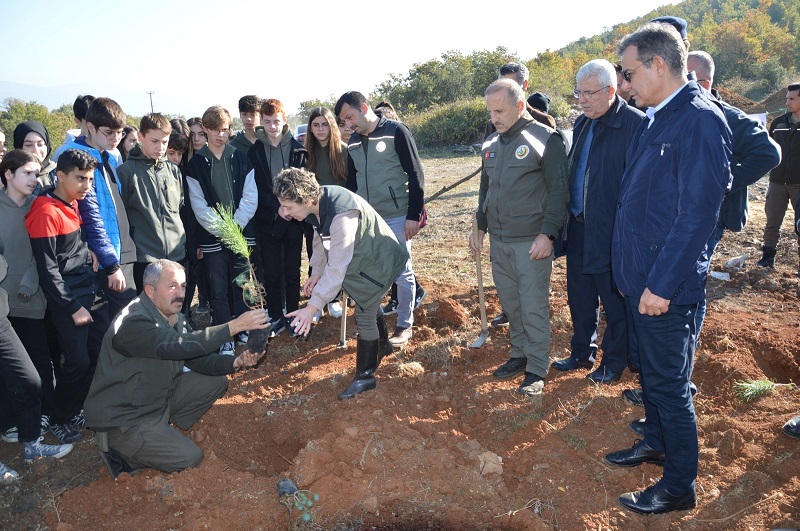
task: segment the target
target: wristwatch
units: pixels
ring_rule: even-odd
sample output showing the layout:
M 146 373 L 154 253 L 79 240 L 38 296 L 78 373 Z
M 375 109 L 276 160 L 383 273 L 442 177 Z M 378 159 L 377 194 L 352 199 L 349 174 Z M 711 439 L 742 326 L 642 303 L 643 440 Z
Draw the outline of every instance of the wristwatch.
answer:
M 551 242 L 554 242 L 557 238 L 556 236 L 548 234 L 547 236 Z

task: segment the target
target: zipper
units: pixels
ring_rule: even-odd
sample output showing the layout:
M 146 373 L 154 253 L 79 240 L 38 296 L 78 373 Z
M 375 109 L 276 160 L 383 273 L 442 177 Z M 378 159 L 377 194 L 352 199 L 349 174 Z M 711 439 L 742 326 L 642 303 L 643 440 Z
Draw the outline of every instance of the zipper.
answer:
M 359 272 L 359 275 L 365 279 L 382 288 L 385 288 L 385 286 L 365 273 L 363 272 Z
M 389 186 L 389 191 L 392 199 L 396 208 L 399 209 L 399 205 L 397 201 L 396 195 L 394 191 L 392 186 Z

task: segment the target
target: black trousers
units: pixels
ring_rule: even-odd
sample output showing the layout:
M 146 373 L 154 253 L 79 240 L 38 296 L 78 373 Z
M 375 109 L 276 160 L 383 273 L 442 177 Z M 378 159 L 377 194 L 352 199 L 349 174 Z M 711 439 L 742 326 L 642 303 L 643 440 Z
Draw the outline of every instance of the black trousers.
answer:
M 247 271 L 247 265 L 245 259 L 235 255 L 229 250 L 225 248 L 219 251 L 204 253 L 204 262 L 209 299 L 214 325 L 228 323 L 233 317 L 240 315 L 248 309 L 242 297 L 242 290 L 234 281 L 238 275 Z M 228 296 L 232 293 L 232 297 Z
M 0 377 L 3 381 L 8 399 L 10 403 L 0 409 L 0 429 L 4 429 L 17 425 L 20 442 L 29 442 L 37 440 L 40 435 L 41 397 L 41 380 L 32 361 L 8 319 L 3 317 L 0 321 Z
M 50 348 L 48 344 L 44 319 L 34 319 L 9 316 L 9 320 L 16 333 L 29 356 L 41 380 L 41 406 L 42 414 L 51 415 L 53 406 L 54 398 L 55 380 Z
M 62 362 L 61 370 L 56 383 L 52 416 L 52 424 L 64 424 L 81 411 L 91 383 L 96 366 L 104 331 L 108 325 L 102 313 L 98 314 L 96 306 L 92 307 L 93 295 L 88 295 L 77 298 L 84 308 L 93 309 L 92 315 L 96 322 L 85 326 L 75 326 L 70 311 L 54 307 L 52 309 L 52 320 L 57 330 Z
M 283 317 L 284 305 L 287 313 L 297 310 L 299 306 L 300 294 L 300 280 L 301 256 L 303 245 L 303 234 L 279 237 L 273 236 L 269 230 L 259 230 L 257 236 L 258 250 L 261 254 L 265 289 L 267 294 L 267 305 L 270 321 Z
M 602 301 L 606 317 L 606 328 L 602 341 L 603 355 L 601 367 L 615 373 L 621 372 L 628 365 L 628 329 L 625 303 L 623 298 L 614 287 L 611 270 L 596 274 L 584 274 L 584 246 L 585 224 L 576 220 L 574 216 L 570 216 L 568 228 L 569 241 L 567 247 L 567 284 L 568 300 L 573 326 L 573 334 L 571 342 L 571 356 L 576 359 L 594 362 L 597 349 L 597 331 L 599 320 L 600 301 Z

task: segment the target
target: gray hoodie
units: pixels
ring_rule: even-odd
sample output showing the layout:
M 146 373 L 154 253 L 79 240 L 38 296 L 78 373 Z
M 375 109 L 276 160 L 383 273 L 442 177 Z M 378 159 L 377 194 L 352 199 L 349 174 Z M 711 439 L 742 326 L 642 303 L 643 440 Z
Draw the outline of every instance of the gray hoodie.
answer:
M 25 226 L 25 218 L 35 197 L 31 194 L 22 206 L 18 206 L 5 192 L 0 191 L 0 253 L 4 255 L 8 265 L 8 274 L 0 283 L 0 287 L 8 293 L 9 307 L 9 316 L 33 319 L 43 319 L 46 308 L 46 301 L 43 293 L 39 288 L 39 279 L 28 233 Z M 27 302 L 23 302 L 18 298 L 18 293 L 25 293 L 31 297 Z

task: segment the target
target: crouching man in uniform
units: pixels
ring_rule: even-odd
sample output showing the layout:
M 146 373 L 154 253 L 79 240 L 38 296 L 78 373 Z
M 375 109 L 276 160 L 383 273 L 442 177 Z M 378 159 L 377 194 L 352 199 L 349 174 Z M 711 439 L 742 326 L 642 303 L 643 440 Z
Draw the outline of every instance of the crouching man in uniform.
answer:
M 313 273 L 304 285 L 304 292 L 310 299 L 305 308 L 287 314 L 295 331 L 304 336 L 309 334 L 314 314 L 323 308 L 343 287 L 356 304 L 355 317 L 359 332 L 357 346 L 356 377 L 338 397 L 340 401 L 376 387 L 375 372 L 381 359 L 392 352 L 385 321 L 380 306 L 381 300 L 404 267 L 409 257 L 406 247 L 400 244 L 389 226 L 365 200 L 351 191 L 339 186 L 319 186 L 313 173 L 303 169 L 291 168 L 281 171 L 273 181 L 274 192 L 281 205 L 281 214 L 309 223 L 314 227 L 313 252 L 310 262 Z
M 146 267 L 143 278 L 144 289 L 140 297 L 129 304 L 118 316 L 104 338 L 96 370 L 84 408 L 86 424 L 96 431 L 102 459 L 115 479 L 122 472 L 134 473 L 140 468 L 147 467 L 166 472 L 174 472 L 200 465 L 204 453 L 193 441 L 173 428 L 171 423 L 183 430 L 189 430 L 227 389 L 227 375 L 241 368 L 255 365 L 263 353 L 244 352 L 236 357 L 220 355 L 215 351 L 242 331 L 266 328 L 267 317 L 264 310 L 252 310 L 229 322 L 193 332 L 180 312 L 184 302 L 186 279 L 183 267 L 175 262 L 160 258 Z

